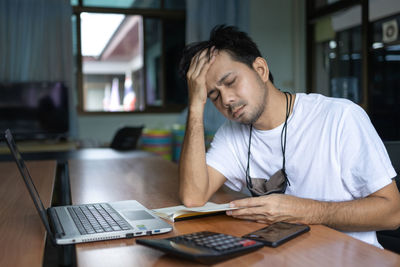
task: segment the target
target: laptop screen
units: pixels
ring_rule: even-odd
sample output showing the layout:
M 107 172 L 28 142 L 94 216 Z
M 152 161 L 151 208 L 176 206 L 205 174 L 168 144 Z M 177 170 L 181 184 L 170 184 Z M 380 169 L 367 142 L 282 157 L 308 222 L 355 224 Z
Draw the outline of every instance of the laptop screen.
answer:
M 45 209 L 35 186 L 27 168 L 23 159 L 16 145 L 10 130 L 8 128 L 5 132 L 5 138 L 8 146 L 14 158 L 23 179 L 25 183 L 33 201 L 40 216 L 40 217 L 44 224 L 47 231 L 50 235 L 52 234 L 47 217 L 46 209 Z

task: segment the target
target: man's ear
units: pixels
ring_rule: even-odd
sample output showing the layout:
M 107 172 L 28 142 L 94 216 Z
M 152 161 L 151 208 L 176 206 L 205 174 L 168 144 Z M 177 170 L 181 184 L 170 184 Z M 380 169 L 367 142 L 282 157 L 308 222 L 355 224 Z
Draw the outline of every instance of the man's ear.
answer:
M 267 82 L 269 79 L 269 69 L 267 63 L 265 59 L 261 57 L 257 57 L 254 61 L 253 64 L 253 68 L 257 73 L 261 79 L 262 81 Z

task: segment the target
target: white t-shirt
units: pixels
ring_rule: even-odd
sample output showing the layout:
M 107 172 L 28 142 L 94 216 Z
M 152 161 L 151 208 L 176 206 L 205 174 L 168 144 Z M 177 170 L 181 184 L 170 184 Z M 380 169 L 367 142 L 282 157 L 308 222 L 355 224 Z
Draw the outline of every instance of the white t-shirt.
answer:
M 290 184 L 287 188 L 285 194 L 322 201 L 347 201 L 365 197 L 388 185 L 396 174 L 382 142 L 363 109 L 349 100 L 326 97 L 318 94 L 308 94 L 298 93 L 296 97 L 292 113 L 288 119 L 286 153 L 286 171 Z M 234 190 L 240 191 L 246 184 L 245 174 L 246 170 L 249 136 L 249 126 L 230 121 L 227 121 L 217 132 L 207 154 L 207 164 L 217 170 L 227 178 L 226 185 Z M 253 127 L 250 162 L 250 177 L 255 178 L 263 178 L 267 179 L 282 167 L 281 133 L 283 124 L 271 130 L 258 130 Z M 349 235 L 376 246 L 381 247 L 376 238 L 376 232 L 347 232 Z

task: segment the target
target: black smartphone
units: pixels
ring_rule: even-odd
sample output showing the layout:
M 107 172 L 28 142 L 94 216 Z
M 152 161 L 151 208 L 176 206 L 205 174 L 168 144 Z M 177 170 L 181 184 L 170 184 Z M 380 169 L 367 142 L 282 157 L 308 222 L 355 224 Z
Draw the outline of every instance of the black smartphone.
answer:
M 276 247 L 292 239 L 301 234 L 310 231 L 310 226 L 303 224 L 297 224 L 282 222 L 278 222 L 258 230 L 245 235 L 242 237 L 245 238 L 252 239 L 263 243 L 268 246 Z

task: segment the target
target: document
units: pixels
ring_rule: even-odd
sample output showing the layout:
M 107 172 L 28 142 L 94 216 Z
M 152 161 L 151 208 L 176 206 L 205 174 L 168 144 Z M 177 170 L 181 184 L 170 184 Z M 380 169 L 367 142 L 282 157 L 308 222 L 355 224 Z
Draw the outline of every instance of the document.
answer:
M 204 206 L 191 208 L 188 208 L 183 205 L 169 207 L 157 209 L 153 209 L 153 211 L 156 215 L 160 217 L 168 220 L 172 222 L 206 216 L 219 214 L 223 213 L 228 210 L 233 210 L 238 208 L 230 208 L 228 203 L 222 204 L 218 204 L 211 202 L 207 202 Z

